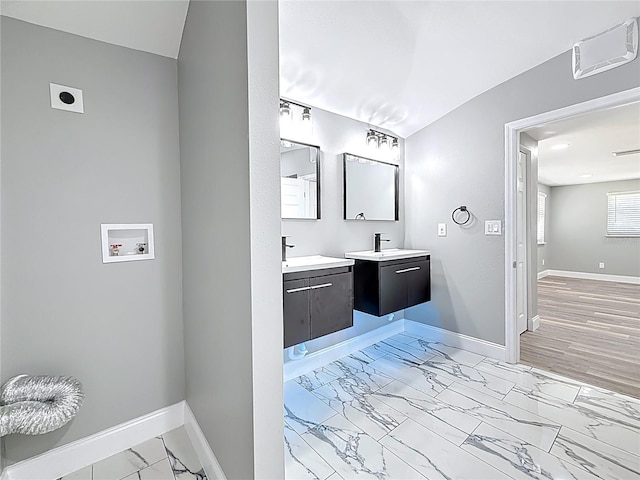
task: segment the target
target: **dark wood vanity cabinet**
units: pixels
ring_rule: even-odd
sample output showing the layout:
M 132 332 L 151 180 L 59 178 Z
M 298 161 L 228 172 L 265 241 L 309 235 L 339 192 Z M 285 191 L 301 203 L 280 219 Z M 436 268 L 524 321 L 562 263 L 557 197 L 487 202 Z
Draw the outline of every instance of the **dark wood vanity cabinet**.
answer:
M 283 279 L 284 348 L 285 348 L 353 326 L 353 274 L 352 267 L 333 268 L 293 273 L 284 273 Z
M 354 267 L 354 309 L 374 315 L 381 316 L 431 300 L 430 283 L 430 256 L 423 256 L 414 258 L 377 262 L 379 261 L 356 260 Z

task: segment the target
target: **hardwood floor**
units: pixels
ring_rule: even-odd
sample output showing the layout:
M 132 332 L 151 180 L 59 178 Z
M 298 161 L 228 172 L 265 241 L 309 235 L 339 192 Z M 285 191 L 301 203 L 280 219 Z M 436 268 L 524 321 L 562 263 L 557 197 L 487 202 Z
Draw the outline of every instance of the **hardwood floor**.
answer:
M 521 363 L 550 371 L 597 386 L 640 398 L 640 285 L 548 276 L 538 281 L 538 306 L 541 326 L 534 332 L 527 331 L 521 335 Z

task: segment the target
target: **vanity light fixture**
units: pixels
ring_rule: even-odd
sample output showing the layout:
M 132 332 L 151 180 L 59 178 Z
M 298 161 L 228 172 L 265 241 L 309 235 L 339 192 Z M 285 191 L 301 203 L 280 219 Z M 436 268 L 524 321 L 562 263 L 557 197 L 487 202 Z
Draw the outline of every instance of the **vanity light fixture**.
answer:
M 398 138 L 372 129 L 369 129 L 367 133 L 366 140 L 367 147 L 380 150 L 382 154 L 388 156 L 390 151 L 390 155 L 393 160 L 399 160 L 400 156 L 400 152 Z
M 285 99 L 280 99 L 280 130 L 281 137 L 293 138 L 297 139 L 299 136 L 306 137 L 310 136 L 312 132 L 312 124 L 311 107 Z M 294 106 L 296 111 L 301 111 L 301 113 L 294 113 Z

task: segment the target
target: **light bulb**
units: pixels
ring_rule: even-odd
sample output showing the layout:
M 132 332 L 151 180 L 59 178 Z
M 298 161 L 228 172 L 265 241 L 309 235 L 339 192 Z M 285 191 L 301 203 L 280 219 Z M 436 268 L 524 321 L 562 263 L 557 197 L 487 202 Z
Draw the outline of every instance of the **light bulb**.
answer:
M 281 102 L 280 105 L 280 114 L 281 118 L 283 118 L 290 119 L 291 115 L 291 108 L 289 103 L 287 102 Z
M 311 121 L 311 114 L 310 109 L 309 107 L 305 107 L 303 108 L 302 117 L 302 122 L 305 123 L 310 123 Z
M 371 130 L 370 130 L 367 135 L 366 141 L 369 148 L 377 148 L 378 146 L 378 138 L 375 133 Z
M 282 136 L 291 137 L 292 132 L 291 131 L 292 123 L 291 112 L 291 108 L 289 103 L 281 100 L 280 107 L 280 135 Z
M 380 138 L 379 148 L 382 149 L 384 149 L 386 151 L 389 147 L 388 137 L 384 136 Z
M 391 149 L 392 155 L 395 160 L 399 160 L 400 156 L 400 151 L 399 147 L 398 140 L 397 138 L 393 138 L 391 146 Z

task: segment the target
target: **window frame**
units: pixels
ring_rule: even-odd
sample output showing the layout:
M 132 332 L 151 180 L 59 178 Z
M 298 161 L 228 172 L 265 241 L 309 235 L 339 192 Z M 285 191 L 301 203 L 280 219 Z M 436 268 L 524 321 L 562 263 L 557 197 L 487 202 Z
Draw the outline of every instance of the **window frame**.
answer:
M 605 237 L 612 238 L 640 238 L 640 190 L 633 190 L 635 191 L 611 192 L 607 192 L 607 205 Z M 638 211 L 630 218 L 632 223 L 612 230 L 612 226 L 615 222 L 615 218 L 612 222 L 611 215 L 612 211 L 611 204 L 611 199 L 623 196 L 637 197 L 631 200 L 637 204 Z M 612 208 L 616 213 L 618 212 L 617 205 Z M 627 227 L 627 231 L 623 229 Z M 637 223 L 635 226 L 633 222 Z
M 546 245 L 546 237 L 547 233 L 546 228 L 546 200 L 548 195 L 544 192 L 538 191 L 537 202 L 537 229 L 536 231 L 537 245 Z M 542 216 L 541 213 L 541 198 L 542 200 Z M 541 229 L 542 231 L 542 239 L 540 236 Z M 540 227 L 541 221 L 542 219 L 542 229 Z

